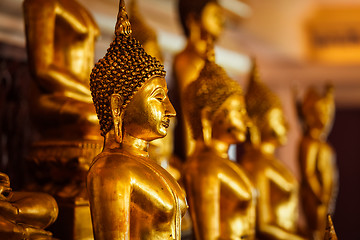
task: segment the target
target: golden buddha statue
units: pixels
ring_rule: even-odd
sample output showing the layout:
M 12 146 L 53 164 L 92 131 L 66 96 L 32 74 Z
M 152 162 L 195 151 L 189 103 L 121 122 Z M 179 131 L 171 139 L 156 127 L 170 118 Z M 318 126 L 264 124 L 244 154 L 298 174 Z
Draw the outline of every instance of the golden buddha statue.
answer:
M 182 114 L 183 110 L 183 104 L 181 99 L 186 88 L 192 81 L 196 80 L 204 66 L 206 57 L 206 50 L 208 41 L 214 42 L 222 32 L 224 22 L 222 10 L 216 0 L 179 0 L 179 13 L 182 26 L 187 39 L 185 49 L 175 56 L 173 66 L 175 85 L 176 88 L 174 92 L 176 99 L 175 104 L 178 114 L 180 132 L 176 138 L 183 139 L 181 143 L 177 143 L 175 147 L 180 147 L 182 144 L 184 149 L 176 150 L 179 156 L 183 158 L 187 156 L 194 150 L 195 142 L 191 137 L 189 126 L 186 119 Z
M 323 239 L 326 222 L 327 214 L 333 212 L 338 183 L 337 182 L 337 168 L 335 162 L 335 155 L 333 149 L 326 141 L 333 122 L 335 108 L 333 91 L 332 87 L 327 87 L 326 91 L 324 95 L 319 94 L 313 87 L 310 87 L 304 97 L 301 107 L 301 114 L 304 125 L 304 132 L 303 137 L 300 142 L 299 151 L 299 158 L 300 170 L 302 178 L 301 191 L 301 198 L 309 229 L 314 239 Z
M 0 238 L 10 240 L 36 239 L 40 240 L 48 240 L 52 239 L 52 234 L 44 229 L 50 225 L 56 220 L 58 213 L 58 209 L 56 201 L 49 195 L 44 193 L 22 192 L 13 192 L 10 187 L 10 181 L 8 176 L 4 173 L 0 173 Z
M 331 217 L 331 216 L 329 213 L 327 216 L 327 222 L 325 232 L 324 238 L 322 239 L 327 240 L 338 240 L 333 223 Z
M 92 101 L 89 85 L 89 78 L 94 62 L 94 45 L 99 32 L 98 26 L 88 11 L 75 0 L 24 0 L 23 4 L 28 61 L 33 79 L 30 102 L 31 116 L 34 127 L 33 135 L 34 139 L 28 159 L 29 168 L 35 183 L 26 187 L 32 191 L 43 191 L 51 194 L 57 199 L 61 213 L 58 220 L 54 225 L 54 235 L 59 238 L 64 239 L 92 238 L 91 219 L 86 188 L 86 174 L 92 160 L 102 149 L 103 139 L 100 133 L 96 113 Z M 67 229 L 60 229 L 66 225 Z
M 206 63 L 197 80 L 189 84 L 183 96 L 185 105 L 184 112 L 189 121 L 193 136 L 196 141 L 195 151 L 186 160 L 183 171 L 185 186 L 189 202 L 190 212 L 193 222 L 196 239 L 208 240 L 213 239 L 255 239 L 255 204 L 252 185 L 250 181 L 239 165 L 229 160 L 228 151 L 230 145 L 245 141 L 248 117 L 246 112 L 244 99 L 239 84 L 229 78 L 222 68 L 209 59 Z
M 241 165 L 247 172 L 258 192 L 257 201 L 257 236 L 261 239 L 268 239 L 299 240 L 303 238 L 297 234 L 298 209 L 299 205 L 298 202 L 299 194 L 298 183 L 293 175 L 274 155 L 276 148 L 286 142 L 286 136 L 288 127 L 286 122 L 280 100 L 271 90 L 260 81 L 255 64 L 254 64 L 247 92 L 245 97 L 247 110 L 253 124 L 251 134 L 252 144 L 245 146 L 245 153 L 239 160 Z
M 100 124 L 101 132 L 105 139 L 103 151 L 93 160 L 87 176 L 87 184 L 95 239 L 181 239 L 181 219 L 187 208 L 184 192 L 173 177 L 164 169 L 148 157 L 148 142 L 165 136 L 169 125 L 170 118 L 175 116 L 175 111 L 168 98 L 163 65 L 155 58 L 147 54 L 136 39 L 131 36 L 131 27 L 126 13 L 124 1 L 120 0 L 118 17 L 115 30 L 115 37 L 106 54 L 95 66 L 90 77 L 90 87 Z

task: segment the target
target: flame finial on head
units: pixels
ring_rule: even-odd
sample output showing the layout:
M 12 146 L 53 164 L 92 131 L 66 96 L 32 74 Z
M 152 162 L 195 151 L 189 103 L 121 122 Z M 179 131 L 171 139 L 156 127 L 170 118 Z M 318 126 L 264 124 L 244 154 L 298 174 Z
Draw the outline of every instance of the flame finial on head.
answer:
M 115 34 L 116 36 L 121 35 L 130 35 L 132 32 L 131 27 L 126 9 L 124 0 L 120 0 L 119 5 L 119 11 L 117 16 L 117 20 L 115 28 Z
M 256 117 L 260 119 L 263 119 L 266 113 L 270 110 L 274 108 L 278 108 L 282 109 L 282 105 L 280 99 L 275 93 L 271 91 L 269 87 L 267 86 L 261 81 L 256 62 L 253 59 L 253 66 L 250 75 L 248 87 L 245 97 L 247 109 L 248 113 L 251 118 Z

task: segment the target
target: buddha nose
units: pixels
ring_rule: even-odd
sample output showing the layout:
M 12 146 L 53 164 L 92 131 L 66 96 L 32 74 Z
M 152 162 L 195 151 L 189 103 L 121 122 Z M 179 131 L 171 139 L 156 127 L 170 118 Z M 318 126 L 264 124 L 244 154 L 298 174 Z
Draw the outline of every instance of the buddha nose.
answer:
M 169 117 L 174 117 L 176 116 L 176 112 L 174 108 L 169 99 L 170 98 L 166 98 L 166 107 L 165 114 Z

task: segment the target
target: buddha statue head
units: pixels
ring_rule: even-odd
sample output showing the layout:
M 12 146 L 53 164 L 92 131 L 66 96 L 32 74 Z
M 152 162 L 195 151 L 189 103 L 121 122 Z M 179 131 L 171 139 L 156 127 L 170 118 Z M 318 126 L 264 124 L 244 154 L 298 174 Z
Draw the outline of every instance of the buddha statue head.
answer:
M 229 144 L 241 142 L 245 140 L 248 119 L 246 111 L 244 98 L 239 84 L 230 78 L 222 68 L 214 62 L 213 57 L 208 57 L 198 79 L 190 84 L 184 94 L 185 114 L 189 121 L 194 140 L 204 139 L 205 145 L 209 145 L 212 139 L 216 139 Z
M 129 7 L 130 22 L 132 27 L 132 36 L 139 41 L 147 53 L 161 61 L 163 60 L 162 57 L 161 51 L 157 40 L 157 36 L 155 31 L 146 23 L 141 14 L 138 8 L 137 0 L 132 0 Z
M 179 10 L 180 20 L 183 27 L 184 32 L 186 36 L 191 38 L 193 33 L 200 34 L 200 39 L 205 39 L 210 35 L 215 40 L 221 33 L 223 28 L 224 22 L 222 10 L 220 6 L 216 0 L 179 0 L 178 4 Z
M 305 131 L 317 131 L 323 135 L 327 135 L 331 128 L 333 121 L 334 117 L 335 107 L 333 89 L 332 85 L 327 85 L 323 94 L 319 93 L 314 87 L 309 87 L 305 94 L 301 107 L 301 115 L 303 118 L 305 127 Z
M 116 141 L 121 143 L 125 133 L 138 139 L 149 141 L 165 136 L 169 125 L 169 121 L 171 117 L 175 116 L 175 111 L 170 102 L 167 96 L 167 90 L 164 67 L 157 59 L 147 54 L 141 45 L 135 38 L 131 36 L 131 28 L 125 8 L 124 1 L 120 0 L 120 7 L 115 32 L 115 38 L 104 57 L 98 61 L 92 71 L 90 78 L 90 87 L 94 103 L 100 124 L 101 133 L 104 137 L 108 134 L 110 130 L 114 130 Z
M 270 142 L 276 145 L 286 144 L 288 125 L 285 119 L 282 106 L 279 97 L 268 88 L 265 84 L 260 81 L 260 79 L 256 64 L 254 62 L 249 81 L 247 92 L 245 96 L 247 110 L 250 118 L 253 124 L 251 132 L 251 137 L 254 143 L 265 142 Z

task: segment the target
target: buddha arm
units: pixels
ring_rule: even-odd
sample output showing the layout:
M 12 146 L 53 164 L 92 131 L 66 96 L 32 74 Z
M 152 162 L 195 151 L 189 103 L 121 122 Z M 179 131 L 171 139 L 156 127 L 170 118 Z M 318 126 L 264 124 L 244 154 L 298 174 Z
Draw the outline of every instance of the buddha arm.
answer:
M 337 171 L 335 163 L 335 155 L 331 147 L 325 143 L 321 146 L 321 154 L 319 154 L 319 162 L 318 167 L 322 181 L 320 182 L 322 182 L 321 187 L 322 185 L 322 200 L 326 203 L 327 203 L 334 193 L 334 188 L 336 188 L 337 180 Z
M 220 183 L 217 177 L 201 176 L 194 174 L 190 180 L 187 175 L 186 185 L 189 201 L 190 209 L 195 231 L 196 239 L 211 240 L 219 239 L 220 235 Z
M 273 223 L 273 217 L 271 212 L 274 211 L 271 205 L 270 196 L 271 192 L 270 191 L 270 183 L 268 177 L 264 174 L 259 174 L 262 176 L 258 176 L 256 185 L 259 191 L 258 203 L 257 208 L 258 209 L 257 216 L 258 228 L 261 235 L 267 236 L 267 239 L 286 240 L 303 240 L 305 239 L 293 233 L 286 231 Z
M 250 186 L 250 185 L 251 184 L 246 182 L 247 177 L 243 172 L 237 171 L 240 177 L 236 179 L 232 179 L 226 174 L 222 174 L 224 173 L 219 174 L 219 178 L 221 179 L 221 184 L 222 184 L 232 191 L 233 195 L 234 193 L 238 199 L 242 201 L 249 201 L 253 198 L 252 197 Z
M 24 15 L 25 19 L 28 50 L 30 58 L 30 62 L 38 83 L 42 89 L 53 94 L 54 92 L 80 100 L 80 101 L 91 102 L 90 91 L 87 86 L 82 85 L 77 77 L 65 68 L 60 68 L 56 66 L 56 60 L 54 51 L 55 45 L 55 24 L 57 16 L 61 16 L 65 19 L 72 21 L 70 24 L 75 26 L 74 28 L 80 31 L 85 31 L 79 25 L 70 19 L 66 11 L 60 10 L 55 0 L 26 0 L 24 3 Z
M 109 169 L 90 169 L 87 179 L 87 185 L 89 196 L 92 220 L 93 224 L 95 239 L 100 240 L 130 240 L 130 213 L 131 191 L 130 177 L 125 175 L 124 173 L 117 174 Z
M 317 145 L 316 144 L 312 144 L 308 141 L 305 140 L 302 145 L 302 147 L 300 153 L 300 164 L 302 164 L 303 169 L 305 176 L 305 180 L 308 184 L 315 197 L 317 198 L 319 202 L 322 202 L 322 188 L 319 182 L 317 175 L 316 176 L 317 157 L 319 149 Z
M 287 193 L 294 191 L 294 185 L 297 185 L 297 183 L 296 183 L 290 179 L 286 178 L 286 176 L 284 176 L 275 169 L 271 168 L 267 168 L 264 173 L 268 180 L 270 180 L 274 183 L 275 183 L 277 187 L 278 187 L 285 192 L 289 192 Z M 288 173 L 282 173 L 285 175 Z
M 9 201 L 5 200 L 0 200 L 0 215 L 4 217 L 9 220 L 16 221 L 18 217 L 19 213 L 19 209 L 10 203 Z

